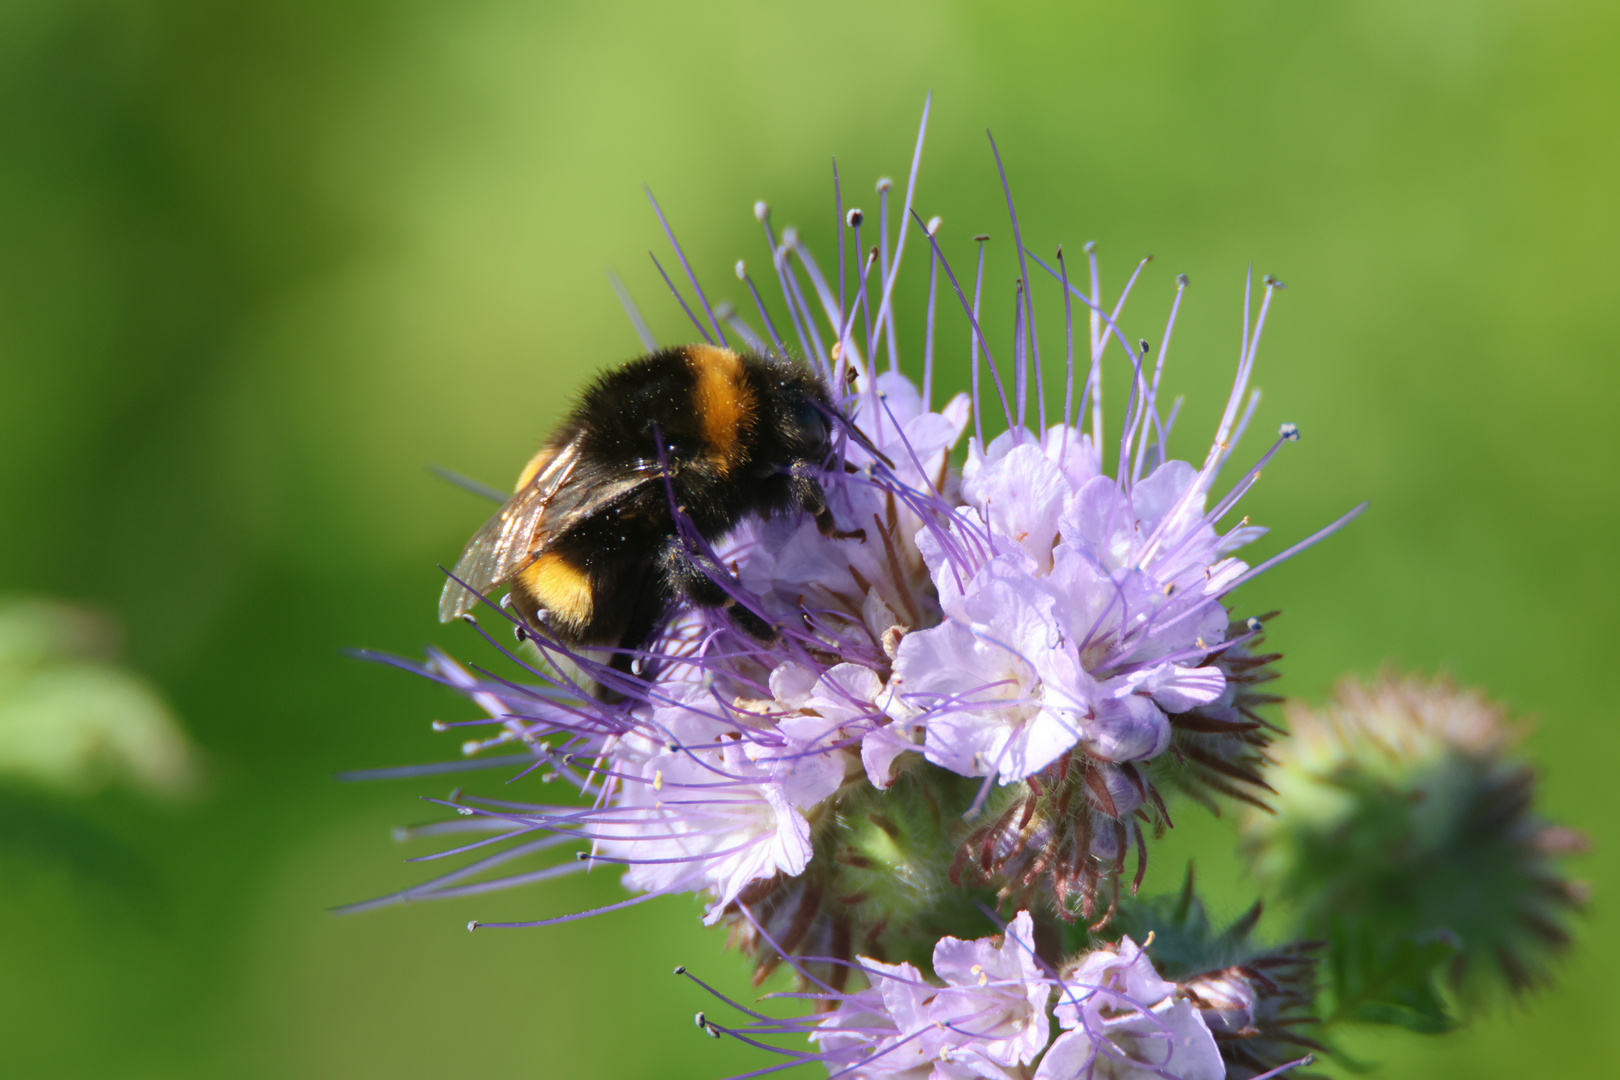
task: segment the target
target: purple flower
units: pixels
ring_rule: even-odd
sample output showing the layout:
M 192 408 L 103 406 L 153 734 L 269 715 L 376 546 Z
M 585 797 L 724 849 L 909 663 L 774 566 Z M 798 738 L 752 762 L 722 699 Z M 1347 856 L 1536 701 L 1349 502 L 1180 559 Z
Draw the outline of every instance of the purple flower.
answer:
M 1028 912 L 1019 912 L 1001 937 L 966 941 L 951 937 L 941 938 L 933 950 L 933 969 L 944 986 L 931 983 L 911 964 L 889 965 L 861 957 L 859 965 L 871 984 L 870 989 L 840 997 L 838 1005 L 809 1034 L 826 1053 L 829 1072 L 856 1063 L 865 1075 L 940 1078 L 1013 1075 L 1004 1071 L 1034 1062 L 1049 1040 L 1048 1006 L 1052 982 L 1042 972 L 1034 951 L 1033 924 Z
M 1142 854 L 1142 824 L 1168 825 L 1154 771 L 1184 755 L 1213 777 L 1246 769 L 1252 723 L 1234 679 L 1254 679 L 1240 661 L 1259 623 L 1232 619 L 1228 595 L 1259 571 L 1231 554 L 1264 531 L 1227 517 L 1293 429 L 1220 496 L 1215 489 L 1250 420 L 1244 404 L 1275 281 L 1246 329 L 1230 396 L 1201 465 L 1167 458 L 1175 415 L 1158 400 L 1159 373 L 1118 324 L 1136 276 L 1110 306 L 1071 283 L 1060 252 L 1055 270 L 1013 239 L 1025 271 L 1010 365 L 997 363 L 933 223 L 911 215 L 914 169 L 902 215 L 888 214 L 888 186 L 881 186 L 875 253 L 826 272 L 792 229 L 776 234 L 765 205 L 756 206 L 780 299 L 774 316 L 760 299 L 755 322 L 709 302 L 680 256 L 707 323 L 693 319 L 696 334 L 715 343 L 799 356 L 823 378 L 839 411 L 823 484 L 841 535 L 829 538 L 802 512 L 749 520 L 705 550 L 728 597 L 780 630 L 771 642 L 743 633 L 723 609 L 673 609 L 624 677 L 596 657 L 575 655 L 531 626 L 518 653 L 485 636 L 525 669 L 513 679 L 472 674 L 441 657 L 416 670 L 467 693 L 487 715 L 461 723 L 494 730 L 464 744 L 469 756 L 505 746 L 521 780 L 497 799 L 458 794 L 446 802 L 459 816 L 428 831 L 478 834 L 450 851 L 474 861 L 392 899 L 465 894 L 612 863 L 643 898 L 688 891 L 706 897 L 705 922 L 726 922 L 766 970 L 781 957 L 826 952 L 828 985 L 840 987 L 854 952 L 935 945 L 927 1033 L 912 1030 L 898 988 L 931 973 L 867 963 L 878 997 L 839 999 L 833 1014 L 866 1018 L 820 1034 L 824 1047 L 869 1027 L 876 1045 L 928 1047 L 939 1067 L 979 1076 L 1031 1065 L 1043 1045 L 1048 979 L 1037 975 L 1028 913 L 1015 919 L 1001 945 L 939 938 L 932 910 L 957 886 L 990 885 L 1008 908 L 1029 908 L 1088 920 L 1115 901 L 1129 850 Z M 1178 1000 L 1100 1014 L 1064 1037 L 1099 1048 L 1134 1039 L 1144 1054 L 1183 1045 L 1148 1032 L 1186 1023 Z M 941 286 L 970 332 L 973 393 L 933 406 L 935 332 Z M 901 264 L 927 264 L 930 281 L 920 385 L 901 372 L 893 300 Z M 1069 359 L 1063 390 L 1044 384 L 1027 263 L 1045 269 L 1064 307 Z M 1123 427 L 1104 431 L 1103 361 L 1122 352 L 1130 365 Z M 572 846 L 580 862 L 516 871 L 509 863 Z M 532 785 L 552 780 L 578 797 L 539 799 Z M 1091 320 L 1074 359 L 1077 307 Z M 615 695 L 592 694 L 592 681 L 611 681 Z M 951 458 L 971 429 L 959 473 Z M 740 263 L 749 297 L 760 294 Z
M 1060 984 L 1054 1013 L 1063 1030 L 1047 1051 L 1034 1078 L 1040 1080 L 1224 1080 L 1227 1069 L 1207 1024 L 1194 1004 L 1179 994 L 1176 985 L 1161 978 L 1143 951 L 1127 935 L 1115 947 L 1099 949 L 1085 956 Z

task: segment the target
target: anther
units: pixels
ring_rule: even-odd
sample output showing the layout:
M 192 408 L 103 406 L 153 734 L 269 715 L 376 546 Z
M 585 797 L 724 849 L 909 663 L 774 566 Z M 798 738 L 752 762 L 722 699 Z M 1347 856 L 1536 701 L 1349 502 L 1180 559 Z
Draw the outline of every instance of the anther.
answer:
M 1281 425 L 1278 432 L 1279 436 L 1286 441 L 1293 442 L 1299 441 L 1300 435 L 1298 427 L 1293 423 L 1289 422 Z
M 1189 278 L 1187 274 L 1182 273 L 1177 275 L 1176 280 L 1179 288 L 1186 288 L 1189 283 Z
M 1057 245 L 1056 252 L 1056 258 L 1061 261 L 1063 254 L 1063 247 L 1061 243 Z
M 461 750 L 464 756 L 471 756 L 477 753 L 481 748 L 481 744 L 479 740 L 467 740 L 462 743 Z
M 753 212 L 756 220 L 762 223 L 768 219 L 769 215 L 769 206 L 764 200 L 755 201 Z
M 745 260 L 738 259 L 734 266 L 734 273 L 739 280 L 743 280 L 746 275 Z
M 479 927 L 480 923 L 476 919 L 468 921 L 467 926 L 467 930 L 470 932 L 474 931 Z
M 792 248 L 797 247 L 798 243 L 799 235 L 796 227 L 790 226 L 783 229 L 781 243 L 784 248 Z
M 585 851 L 578 851 L 574 853 L 576 861 L 583 862 L 590 860 L 590 853 Z
M 891 178 L 887 177 L 882 177 L 877 180 L 875 187 L 877 192 L 881 194 L 886 193 L 892 188 L 893 182 Z
M 864 220 L 864 214 L 859 208 L 853 207 L 846 213 L 846 224 L 850 227 L 858 227 Z
M 528 633 L 525 627 L 521 625 L 518 625 L 513 627 L 515 640 L 520 644 L 528 640 Z
M 933 237 L 937 235 L 938 231 L 942 224 L 942 218 L 936 215 L 930 218 L 926 226 L 926 232 L 929 237 Z
M 1140 339 L 1139 344 L 1141 353 L 1144 357 L 1149 354 L 1151 347 L 1149 342 L 1145 339 Z
M 977 234 L 972 237 L 973 241 L 981 243 L 986 242 L 991 238 L 988 234 Z
M 475 811 L 472 807 L 457 807 L 457 813 L 462 816 L 474 816 Z
M 687 969 L 686 969 L 685 965 L 677 965 L 673 970 L 673 975 L 680 976 L 686 974 Z
M 1176 588 L 1176 587 L 1174 582 L 1168 582 L 1163 588 L 1163 594 L 1167 597 L 1172 596 Z
M 445 721 L 435 719 L 430 725 L 432 730 L 440 733 L 449 730 L 449 726 Z
M 1256 617 L 1249 617 L 1245 623 L 1248 630 L 1255 633 L 1259 632 L 1263 627 L 1262 621 Z
M 478 622 L 472 613 L 468 612 L 463 614 L 459 617 L 467 624 L 476 626 Z
M 1088 241 L 1083 247 L 1083 252 L 1089 255 L 1095 252 L 1096 245 L 1096 241 Z

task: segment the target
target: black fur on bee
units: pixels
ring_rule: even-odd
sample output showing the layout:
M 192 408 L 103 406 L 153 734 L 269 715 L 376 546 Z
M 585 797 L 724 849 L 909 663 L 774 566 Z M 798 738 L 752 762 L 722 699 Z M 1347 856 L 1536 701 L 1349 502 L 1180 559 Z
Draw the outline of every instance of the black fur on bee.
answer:
M 440 598 L 440 617 L 447 621 L 469 610 L 483 593 L 508 583 L 510 608 L 532 632 L 539 626 L 564 645 L 615 648 L 613 668 L 630 674 L 634 651 L 642 648 L 672 608 L 683 603 L 724 609 L 737 627 L 757 639 L 772 641 L 779 631 L 731 596 L 721 583 L 731 578 L 705 551 L 750 514 L 768 515 L 796 508 L 812 514 L 824 535 L 862 539 L 862 532 L 838 533 L 818 478 L 830 455 L 833 406 L 821 378 L 801 366 L 744 352 L 698 344 L 655 351 L 604 373 L 593 382 L 521 474 L 514 494 L 469 542 Z M 705 543 L 683 534 L 683 525 Z

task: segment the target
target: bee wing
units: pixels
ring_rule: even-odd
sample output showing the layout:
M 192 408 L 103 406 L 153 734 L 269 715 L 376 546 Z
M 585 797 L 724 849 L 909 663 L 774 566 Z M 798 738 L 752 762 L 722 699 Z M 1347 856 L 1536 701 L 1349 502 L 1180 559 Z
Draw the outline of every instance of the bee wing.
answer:
M 503 583 L 544 547 L 546 534 L 559 531 L 548 517 L 559 492 L 573 474 L 581 455 L 577 440 L 563 447 L 473 535 L 455 565 L 452 579 L 446 581 L 439 602 L 439 619 L 448 622 L 462 615 L 478 603 L 477 593 L 485 593 Z
M 634 493 L 647 483 L 662 476 L 662 469 L 654 462 L 638 461 L 625 476 L 611 481 L 591 483 L 587 491 L 565 490 L 582 457 L 578 439 L 559 450 L 468 542 L 441 594 L 438 617 L 445 623 L 463 615 L 479 602 L 478 594 L 486 594 L 533 561 L 548 546 L 551 538 L 562 534 L 578 522 L 600 512 Z

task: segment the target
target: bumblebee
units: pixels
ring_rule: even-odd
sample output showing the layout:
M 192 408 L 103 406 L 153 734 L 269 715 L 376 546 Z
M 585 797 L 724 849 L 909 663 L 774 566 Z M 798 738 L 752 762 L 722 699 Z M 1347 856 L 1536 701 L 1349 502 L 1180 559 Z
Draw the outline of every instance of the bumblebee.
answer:
M 797 507 L 811 514 L 824 536 L 865 539 L 862 531 L 838 532 L 818 476 L 831 452 L 830 422 L 837 416 L 821 378 L 800 366 L 703 343 L 653 352 L 600 375 L 520 474 L 513 497 L 470 539 L 440 597 L 441 621 L 462 617 L 486 593 L 509 582 L 509 606 L 528 628 L 544 627 L 565 646 L 612 648 L 612 667 L 630 674 L 634 651 L 644 646 L 669 611 L 680 603 L 727 609 L 733 623 L 756 639 L 773 641 L 778 631 L 757 614 L 734 602 L 720 583 L 727 573 L 684 535 L 675 514 L 706 542 L 716 542 L 750 514 L 768 515 Z

